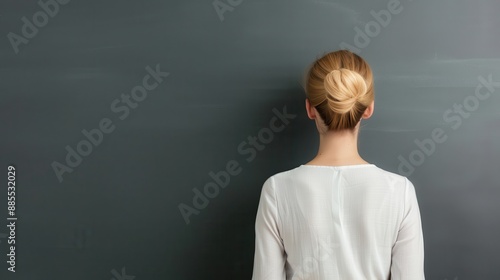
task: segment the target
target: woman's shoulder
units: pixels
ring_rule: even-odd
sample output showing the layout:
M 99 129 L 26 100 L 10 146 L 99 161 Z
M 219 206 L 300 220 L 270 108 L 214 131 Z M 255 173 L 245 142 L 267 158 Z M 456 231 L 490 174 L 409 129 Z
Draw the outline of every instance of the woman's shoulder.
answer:
M 279 172 L 267 178 L 268 183 L 283 185 L 297 184 L 310 182 L 320 178 L 321 176 L 330 177 L 336 174 L 346 180 L 358 184 L 364 182 L 369 184 L 378 182 L 394 186 L 397 185 L 404 187 L 409 181 L 407 177 L 388 170 L 373 164 L 362 164 L 364 165 L 342 166 L 326 166 L 304 165 L 300 165 L 296 167 Z

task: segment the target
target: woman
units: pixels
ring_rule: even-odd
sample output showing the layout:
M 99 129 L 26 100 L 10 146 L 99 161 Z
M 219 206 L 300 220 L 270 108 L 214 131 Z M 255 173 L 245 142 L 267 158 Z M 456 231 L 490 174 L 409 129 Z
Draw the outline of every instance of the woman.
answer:
M 329 53 L 314 62 L 306 76 L 306 109 L 308 117 L 315 121 L 320 137 L 319 150 L 316 157 L 307 163 L 293 169 L 273 175 L 265 181 L 261 193 L 255 225 L 256 236 L 253 275 L 252 280 L 316 279 L 321 280 L 387 280 L 424 280 L 424 244 L 419 207 L 414 186 L 406 177 L 386 171 L 364 160 L 358 153 L 357 140 L 361 119 L 367 119 L 373 114 L 374 106 L 373 77 L 369 66 L 360 56 L 345 50 Z

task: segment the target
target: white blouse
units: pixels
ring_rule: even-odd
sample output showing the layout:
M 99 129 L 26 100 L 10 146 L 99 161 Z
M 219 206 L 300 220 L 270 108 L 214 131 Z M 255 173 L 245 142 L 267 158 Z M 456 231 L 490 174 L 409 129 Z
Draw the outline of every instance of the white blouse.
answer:
M 252 280 L 297 280 L 301 279 L 330 280 L 424 280 L 424 244 L 419 207 L 414 186 L 406 177 L 384 170 L 372 164 L 359 165 L 338 166 L 302 165 L 293 169 L 275 174 L 267 179 L 262 187 L 255 225 L 255 254 Z

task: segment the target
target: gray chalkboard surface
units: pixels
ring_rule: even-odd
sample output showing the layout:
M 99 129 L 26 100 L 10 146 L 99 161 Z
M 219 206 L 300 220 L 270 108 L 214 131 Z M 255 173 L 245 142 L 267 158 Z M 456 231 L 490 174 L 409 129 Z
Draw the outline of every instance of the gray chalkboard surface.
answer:
M 0 144 L 4 186 L 0 190 L 0 278 L 36 280 L 83 279 L 250 279 L 253 265 L 255 216 L 262 184 L 269 176 L 305 163 L 314 157 L 318 143 L 316 128 L 305 114 L 302 76 L 308 65 L 322 54 L 344 47 L 358 53 L 371 64 L 375 77 L 375 114 L 360 128 L 360 153 L 368 160 L 389 171 L 405 175 L 414 183 L 420 204 L 425 240 L 427 279 L 499 279 L 500 187 L 497 178 L 500 162 L 500 59 L 498 35 L 500 2 L 493 0 L 468 1 L 392 0 L 362 1 L 304 0 L 270 1 L 242 0 L 184 1 L 7 0 L 0 2 L 0 58 Z

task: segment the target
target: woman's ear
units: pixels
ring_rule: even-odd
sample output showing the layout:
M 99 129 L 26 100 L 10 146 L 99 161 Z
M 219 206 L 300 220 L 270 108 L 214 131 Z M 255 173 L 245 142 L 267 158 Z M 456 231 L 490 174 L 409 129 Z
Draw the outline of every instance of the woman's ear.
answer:
M 370 118 L 373 114 L 374 110 L 374 99 L 369 106 L 365 109 L 365 111 L 362 116 L 362 119 L 366 119 Z
M 305 105 L 308 117 L 310 118 L 308 119 L 315 119 L 316 117 L 315 111 L 311 105 L 308 99 L 306 97 L 305 101 Z

